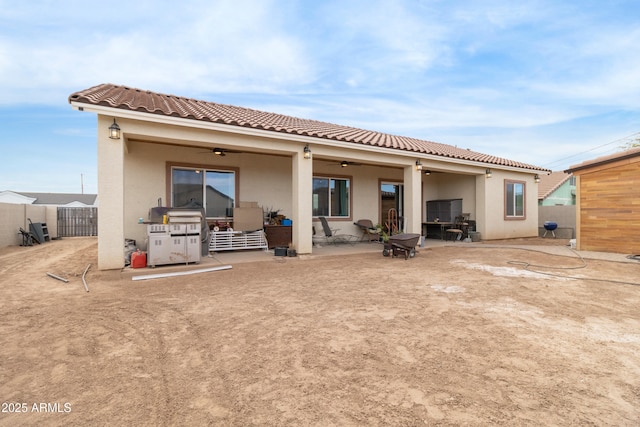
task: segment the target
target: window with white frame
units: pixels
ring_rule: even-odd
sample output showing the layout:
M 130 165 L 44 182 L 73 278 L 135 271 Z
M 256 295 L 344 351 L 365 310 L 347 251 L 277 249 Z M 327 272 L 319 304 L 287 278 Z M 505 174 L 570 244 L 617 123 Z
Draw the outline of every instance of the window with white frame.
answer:
M 179 207 L 195 202 L 205 207 L 206 218 L 222 218 L 232 216 L 235 200 L 236 182 L 235 171 L 223 170 L 213 170 L 194 168 L 172 167 L 171 174 L 172 206 Z
M 350 217 L 350 181 L 348 178 L 326 177 L 317 176 L 313 178 L 313 193 L 312 197 L 313 209 L 313 216 L 318 217 L 324 216 L 327 217 Z
M 525 218 L 525 183 L 522 181 L 513 181 L 505 180 L 505 218 L 510 219 L 521 219 Z

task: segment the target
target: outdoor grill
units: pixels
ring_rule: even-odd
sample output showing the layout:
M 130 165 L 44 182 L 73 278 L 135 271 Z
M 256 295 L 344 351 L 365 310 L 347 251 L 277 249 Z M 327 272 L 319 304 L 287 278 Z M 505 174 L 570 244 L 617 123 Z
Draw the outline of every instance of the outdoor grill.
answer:
M 550 230 L 554 238 L 556 237 L 554 230 L 558 227 L 557 223 L 556 223 L 552 221 L 545 221 L 543 225 L 544 229 L 545 227 L 545 232 L 543 236 L 544 237 L 546 237 L 546 235 Z
M 170 210 L 166 212 L 167 223 L 153 224 L 147 225 L 147 264 L 153 268 L 157 265 L 183 263 L 199 263 L 201 259 L 201 226 L 202 216 L 200 211 Z

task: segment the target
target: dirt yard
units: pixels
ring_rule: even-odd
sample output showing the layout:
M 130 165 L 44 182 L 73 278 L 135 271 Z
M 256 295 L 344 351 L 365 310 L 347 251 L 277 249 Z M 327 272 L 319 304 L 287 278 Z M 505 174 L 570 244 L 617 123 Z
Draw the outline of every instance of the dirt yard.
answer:
M 640 264 L 587 260 L 587 267 L 561 270 L 557 267 L 584 267 L 568 248 L 564 257 L 529 250 L 460 246 L 424 249 L 412 260 L 384 258 L 380 253 L 300 259 L 275 257 L 264 262 L 240 263 L 227 270 L 187 276 L 138 281 L 118 271 L 101 272 L 96 269 L 97 245 L 93 238 L 75 238 L 27 248 L 13 247 L 0 250 L 0 361 L 0 426 L 34 425 L 95 426 L 99 425 L 350 426 L 551 425 L 636 426 L 640 424 Z M 80 276 L 90 262 L 87 280 L 90 292 L 86 293 Z M 47 271 L 70 280 L 67 284 L 46 275 Z M 523 263 L 555 268 L 525 267 Z

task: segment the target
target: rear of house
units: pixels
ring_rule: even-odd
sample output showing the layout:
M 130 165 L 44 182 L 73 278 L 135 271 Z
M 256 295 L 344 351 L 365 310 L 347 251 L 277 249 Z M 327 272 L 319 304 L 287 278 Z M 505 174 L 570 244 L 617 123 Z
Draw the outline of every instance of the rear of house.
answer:
M 180 207 L 191 201 L 202 204 L 209 226 L 233 224 L 233 208 L 244 202 L 254 202 L 267 211 L 277 211 L 291 220 L 290 244 L 300 254 L 313 252 L 313 229 L 320 233 L 319 217 L 326 217 L 332 226 L 347 234 L 360 234 L 354 223 L 361 218 L 384 224 L 391 208 L 396 211 L 402 232 L 421 233 L 429 226 L 426 213 L 427 202 L 437 200 L 460 200 L 460 210 L 470 215 L 483 239 L 495 239 L 537 236 L 537 175 L 549 171 L 536 166 L 439 143 L 232 106 L 162 94 L 108 84 L 103 84 L 72 94 L 68 100 L 75 109 L 97 113 L 98 181 L 100 200 L 98 263 L 101 269 L 123 267 L 123 241 L 134 238 L 144 249 L 145 227 L 139 224 L 139 218 L 146 218 L 150 208 L 162 204 L 169 207 Z

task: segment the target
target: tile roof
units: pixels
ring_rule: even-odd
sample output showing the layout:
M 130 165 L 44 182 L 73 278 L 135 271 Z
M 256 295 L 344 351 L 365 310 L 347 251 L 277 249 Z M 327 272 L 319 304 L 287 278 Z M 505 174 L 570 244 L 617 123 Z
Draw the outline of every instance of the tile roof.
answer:
M 549 196 L 551 193 L 557 189 L 572 176 L 562 171 L 556 171 L 546 175 L 540 175 L 540 181 L 538 185 L 538 199 L 542 200 Z
M 80 103 L 181 118 L 264 130 L 358 144 L 409 151 L 450 158 L 518 168 L 548 171 L 540 167 L 449 145 L 409 137 L 399 136 L 307 119 L 260 111 L 252 109 L 157 93 L 149 91 L 111 84 L 101 84 L 69 95 L 69 103 Z
M 89 206 L 94 204 L 98 194 L 86 194 L 64 193 L 45 193 L 23 192 L 13 192 L 24 196 L 37 199 L 32 204 L 59 205 L 64 205 L 75 202 L 79 202 Z

